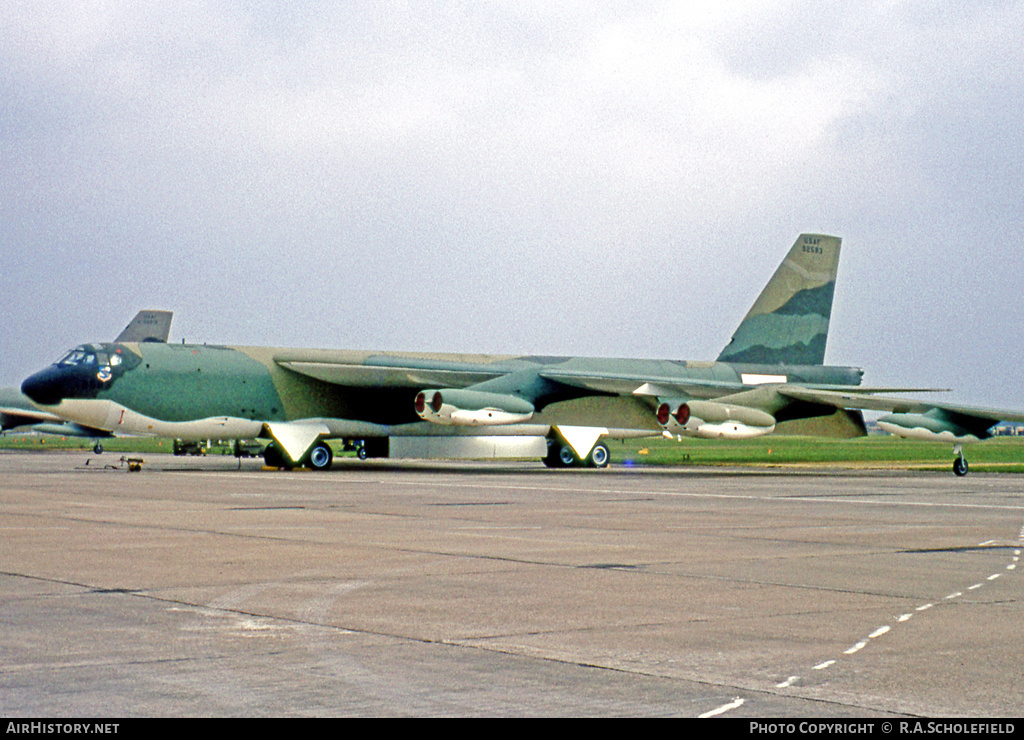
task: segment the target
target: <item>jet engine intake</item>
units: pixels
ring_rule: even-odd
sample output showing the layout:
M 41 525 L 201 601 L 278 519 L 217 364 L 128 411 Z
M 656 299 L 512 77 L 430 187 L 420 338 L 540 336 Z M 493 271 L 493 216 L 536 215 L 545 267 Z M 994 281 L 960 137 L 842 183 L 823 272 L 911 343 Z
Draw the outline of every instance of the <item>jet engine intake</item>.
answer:
M 775 428 L 776 420 L 772 415 L 758 409 L 704 400 L 691 400 L 677 404 L 670 402 L 662 403 L 657 410 L 657 419 L 667 432 L 673 435 L 710 439 L 746 439 L 771 433 Z
M 528 421 L 533 415 L 535 409 L 532 403 L 513 395 L 461 389 L 443 389 L 439 390 L 426 390 L 417 394 L 414 403 L 415 412 L 423 419 L 437 424 L 448 425 L 475 426 L 514 424 Z

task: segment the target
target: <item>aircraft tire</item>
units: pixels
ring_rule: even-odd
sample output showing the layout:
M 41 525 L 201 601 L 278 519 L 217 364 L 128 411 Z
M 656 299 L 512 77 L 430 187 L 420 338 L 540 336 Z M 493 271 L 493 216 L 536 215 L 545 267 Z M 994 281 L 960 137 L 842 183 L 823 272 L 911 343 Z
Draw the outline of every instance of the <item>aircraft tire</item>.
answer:
M 561 467 L 572 467 L 579 464 L 579 460 L 572 449 L 568 444 L 563 444 L 559 446 L 557 453 L 557 458 Z
M 333 452 L 329 445 L 325 442 L 318 442 L 313 447 L 308 454 L 305 461 L 306 466 L 313 470 L 322 471 L 330 469 L 333 461 Z
M 968 475 L 969 467 L 965 457 L 960 456 L 955 459 L 953 465 L 953 471 L 957 477 L 962 477 Z
M 592 449 L 588 457 L 588 466 L 596 468 L 605 468 L 609 465 L 610 457 L 610 453 L 606 445 L 598 443 Z
M 566 463 L 562 456 L 562 451 L 567 447 L 555 439 L 549 439 L 547 442 L 548 449 L 547 454 L 542 460 L 545 466 L 549 468 L 561 468 L 566 467 L 573 463 Z
M 358 455 L 359 459 L 364 460 L 371 458 L 385 458 L 389 457 L 389 453 L 390 445 L 388 437 L 370 437 L 362 440 L 358 450 Z
M 275 443 L 272 442 L 266 446 L 264 453 L 264 462 L 267 467 L 278 468 L 291 468 L 294 466 L 286 459 L 285 455 Z
M 94 454 L 98 454 L 96 455 L 102 454 L 103 450 L 103 445 L 98 442 L 94 444 L 93 450 Z
M 547 439 L 547 455 L 541 460 L 547 468 L 555 468 L 559 467 L 559 462 L 557 454 L 557 443 L 551 439 Z

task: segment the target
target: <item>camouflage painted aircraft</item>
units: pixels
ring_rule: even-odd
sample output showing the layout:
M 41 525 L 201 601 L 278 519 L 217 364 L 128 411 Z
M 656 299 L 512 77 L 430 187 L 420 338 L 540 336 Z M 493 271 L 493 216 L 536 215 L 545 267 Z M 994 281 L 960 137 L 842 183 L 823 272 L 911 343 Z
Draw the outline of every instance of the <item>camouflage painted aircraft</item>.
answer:
M 258 437 L 270 440 L 264 455 L 268 466 L 330 468 L 333 452 L 325 440 L 341 438 L 363 457 L 539 457 L 550 467 L 607 466 L 610 454 L 603 439 L 664 435 L 732 439 L 761 436 L 797 420 L 825 419 L 864 434 L 859 408 L 892 411 L 879 422 L 895 434 L 963 442 L 983 438 L 998 421 L 1024 421 L 1024 414 L 919 402 L 875 395 L 897 389 L 861 387 L 861 368 L 823 365 L 840 250 L 840 238 L 806 233 L 799 238 L 715 362 L 627 359 L 376 352 L 193 345 L 127 341 L 81 345 L 24 382 L 22 391 L 48 412 L 88 428 L 121 434 L 156 435 L 190 440 Z M 958 445 L 955 472 L 966 473 L 966 463 Z
M 88 428 L 44 410 L 32 402 L 30 398 L 13 388 L 1 388 L 0 393 L 0 433 L 15 429 L 53 435 L 83 437 L 100 439 L 113 436 L 109 431 Z M 115 338 L 115 343 L 136 342 L 167 342 L 173 312 L 161 311 L 140 311 L 124 330 Z M 94 447 L 95 452 L 102 452 L 102 443 L 97 441 Z

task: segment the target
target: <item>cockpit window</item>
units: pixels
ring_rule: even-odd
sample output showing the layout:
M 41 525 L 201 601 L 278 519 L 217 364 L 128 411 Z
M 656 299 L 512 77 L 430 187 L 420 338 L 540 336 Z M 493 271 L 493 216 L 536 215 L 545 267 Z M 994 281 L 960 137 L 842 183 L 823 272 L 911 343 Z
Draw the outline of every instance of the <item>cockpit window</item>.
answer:
M 123 352 L 123 348 L 100 345 L 81 345 L 65 353 L 55 364 L 61 367 L 106 367 L 111 368 L 116 367 L 125 362 L 131 363 L 131 358 Z
M 85 361 L 87 354 L 84 347 L 78 347 L 68 352 L 55 364 L 62 366 L 73 366 L 81 364 Z
M 108 357 L 106 353 L 97 353 L 83 346 L 80 346 L 66 353 L 56 364 L 62 366 L 95 365 L 98 361 L 104 365 L 108 363 Z

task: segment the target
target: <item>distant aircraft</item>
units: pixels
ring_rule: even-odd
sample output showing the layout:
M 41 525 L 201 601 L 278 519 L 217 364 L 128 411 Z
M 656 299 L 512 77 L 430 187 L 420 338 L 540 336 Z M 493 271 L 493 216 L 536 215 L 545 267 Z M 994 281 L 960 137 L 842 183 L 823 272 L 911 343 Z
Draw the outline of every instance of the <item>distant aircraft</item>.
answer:
M 92 429 L 195 440 L 212 438 L 269 438 L 264 458 L 273 467 L 330 468 L 333 452 L 325 440 L 342 438 L 362 456 L 468 457 L 535 456 L 551 467 L 607 466 L 610 454 L 603 439 L 665 435 L 733 439 L 770 434 L 779 423 L 845 415 L 864 434 L 859 408 L 893 411 L 878 423 L 896 435 L 946 439 L 957 444 L 955 473 L 968 471 L 959 443 L 985 437 L 997 421 L 1024 421 L 1024 414 L 876 396 L 899 389 L 861 387 L 861 368 L 823 365 L 841 244 L 839 237 L 802 233 L 715 362 L 380 352 L 171 344 L 128 341 L 82 345 L 22 383 L 23 392 L 50 413 Z
M 112 437 L 112 432 L 82 425 L 40 408 L 28 397 L 14 388 L 0 388 L 0 432 L 23 428 L 27 431 L 46 434 L 93 438 L 97 440 Z M 135 342 L 167 342 L 173 313 L 168 311 L 144 310 L 139 312 L 117 337 L 114 343 Z M 95 452 L 102 452 L 102 444 L 98 440 L 94 446 Z

